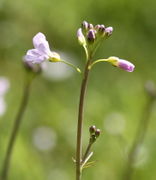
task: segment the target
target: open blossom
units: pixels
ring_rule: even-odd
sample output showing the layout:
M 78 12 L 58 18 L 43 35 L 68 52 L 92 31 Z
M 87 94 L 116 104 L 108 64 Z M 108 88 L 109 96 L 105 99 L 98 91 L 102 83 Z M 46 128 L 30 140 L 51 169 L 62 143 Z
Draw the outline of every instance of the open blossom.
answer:
M 24 58 L 26 61 L 38 64 L 42 63 L 43 61 L 48 60 L 54 62 L 60 61 L 60 57 L 57 53 L 50 50 L 49 44 L 47 40 L 46 39 L 45 35 L 42 33 L 41 32 L 37 33 L 33 38 L 33 41 L 34 49 L 32 49 L 28 50 L 25 57 Z
M 111 63 L 111 64 L 120 68 L 124 70 L 129 72 L 133 72 L 135 67 L 135 65 L 128 61 L 123 59 L 119 59 L 118 57 L 111 56 L 113 57 L 109 57 L 107 61 Z

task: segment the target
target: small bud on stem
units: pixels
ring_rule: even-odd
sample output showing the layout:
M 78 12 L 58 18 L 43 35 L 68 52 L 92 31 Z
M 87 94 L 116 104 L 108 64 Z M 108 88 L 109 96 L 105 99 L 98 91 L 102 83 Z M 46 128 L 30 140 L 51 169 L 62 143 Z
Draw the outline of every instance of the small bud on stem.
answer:
M 96 129 L 95 134 L 96 138 L 99 137 L 101 132 L 100 129 Z
M 90 29 L 87 35 L 87 38 L 89 42 L 94 42 L 95 38 L 95 33 L 93 29 Z
M 91 135 L 95 133 L 96 129 L 96 126 L 94 125 L 90 127 L 89 130 L 89 131 Z

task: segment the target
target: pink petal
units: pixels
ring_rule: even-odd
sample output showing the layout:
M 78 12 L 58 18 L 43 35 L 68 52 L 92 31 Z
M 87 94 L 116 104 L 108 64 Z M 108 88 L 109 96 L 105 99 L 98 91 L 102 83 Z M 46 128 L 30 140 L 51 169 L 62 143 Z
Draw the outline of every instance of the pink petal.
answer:
M 124 70 L 129 72 L 133 72 L 135 67 L 134 64 L 131 63 L 131 62 L 121 59 L 118 61 L 118 67 L 119 67 Z
M 36 49 L 39 45 L 41 43 L 46 40 L 46 38 L 44 34 L 40 32 L 36 34 L 33 38 L 33 44 Z
M 39 33 L 35 35 L 33 39 L 33 43 L 34 47 L 43 53 L 48 54 L 50 51 L 49 44 L 47 40 L 46 39 L 45 35 L 43 33 L 39 32 Z
M 48 56 L 42 53 L 36 49 L 30 49 L 32 50 L 28 50 L 25 57 L 24 58 L 26 61 L 38 64 L 42 62 L 47 59 L 48 59 Z

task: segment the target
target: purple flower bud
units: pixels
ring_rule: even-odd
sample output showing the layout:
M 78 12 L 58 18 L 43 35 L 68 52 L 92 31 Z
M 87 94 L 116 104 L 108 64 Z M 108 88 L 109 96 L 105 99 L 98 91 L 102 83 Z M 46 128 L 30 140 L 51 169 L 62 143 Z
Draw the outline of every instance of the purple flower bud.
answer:
M 100 133 L 101 133 L 100 129 L 97 129 L 95 132 L 96 139 L 98 136 L 99 138 Z
M 105 29 L 105 27 L 102 23 L 102 25 L 100 25 L 100 27 Z
M 100 25 L 99 32 L 100 32 L 104 33 L 105 31 L 105 26 L 104 25 Z
M 95 28 L 94 27 L 93 24 L 88 24 L 88 28 L 91 29 Z
M 94 41 L 95 39 L 95 31 L 92 29 L 90 29 L 88 33 L 87 37 L 89 41 Z
M 135 67 L 132 63 L 126 60 L 120 59 L 117 57 L 111 56 L 113 57 L 109 57 L 107 60 L 107 62 L 109 62 L 113 65 L 122 69 L 129 72 L 133 72 Z
M 133 72 L 135 67 L 133 64 L 128 61 L 120 59 L 118 62 L 118 67 L 124 70 L 129 72 Z
M 82 45 L 86 44 L 86 41 L 84 36 L 82 32 L 82 29 L 80 27 L 77 32 L 77 35 L 79 43 Z
M 113 31 L 113 27 L 107 27 L 106 29 L 105 27 L 105 32 L 107 36 L 110 36 L 111 35 Z
M 98 31 L 100 29 L 101 25 L 99 25 L 99 24 L 95 26 L 95 29 Z
M 91 135 L 95 133 L 96 129 L 96 126 L 94 125 L 90 127 L 89 130 L 89 131 Z
M 85 21 L 83 21 L 82 24 L 82 28 L 83 30 L 87 30 L 88 28 L 88 23 Z

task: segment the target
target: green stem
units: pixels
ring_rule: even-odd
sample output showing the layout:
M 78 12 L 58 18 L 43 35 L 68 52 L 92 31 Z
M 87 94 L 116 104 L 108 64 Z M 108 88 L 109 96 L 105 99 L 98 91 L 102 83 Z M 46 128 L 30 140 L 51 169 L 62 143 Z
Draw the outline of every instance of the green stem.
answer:
M 88 77 L 89 73 L 89 68 L 88 68 L 91 62 L 91 57 L 92 56 L 88 57 L 88 60 L 86 64 L 85 69 L 83 76 L 83 79 L 81 85 L 80 97 L 79 106 L 78 118 L 77 131 L 77 140 L 76 157 L 76 180 L 81 180 L 81 174 L 82 174 L 81 170 L 81 166 L 82 150 L 82 133 L 83 121 L 84 105 L 85 94 L 87 86 Z
M 57 62 L 61 62 L 72 67 L 73 68 L 78 72 L 81 73 L 81 70 L 72 64 L 66 61 L 62 60 L 61 60 Z
M 149 124 L 150 120 L 150 117 L 151 113 L 154 100 L 154 98 L 150 97 L 148 100 L 144 110 L 142 114 L 142 119 L 141 117 L 140 122 L 138 126 L 138 130 L 136 134 L 136 136 L 134 140 L 130 151 L 128 156 L 128 160 L 124 175 L 123 180 L 131 180 L 132 178 L 133 173 L 134 169 L 133 168 L 133 164 L 135 161 L 135 159 L 137 155 L 137 151 L 139 147 L 143 142 L 148 129 Z
M 90 63 L 89 69 L 91 69 L 96 63 L 103 62 L 108 62 L 108 59 L 99 59 L 95 61 L 91 64 Z
M 82 164 L 83 164 L 87 157 L 90 151 L 91 147 L 93 143 L 89 143 L 87 147 L 86 151 L 82 159 Z
M 1 177 L 0 179 L 3 180 L 7 180 L 8 176 L 8 173 L 10 165 L 11 157 L 13 150 L 13 149 L 15 142 L 19 129 L 24 113 L 27 106 L 29 96 L 31 81 L 33 80 L 27 79 L 24 90 L 23 95 L 19 109 L 14 122 L 12 132 L 11 132 L 9 141 L 6 152 L 3 165 L 2 166 L 2 172 Z

